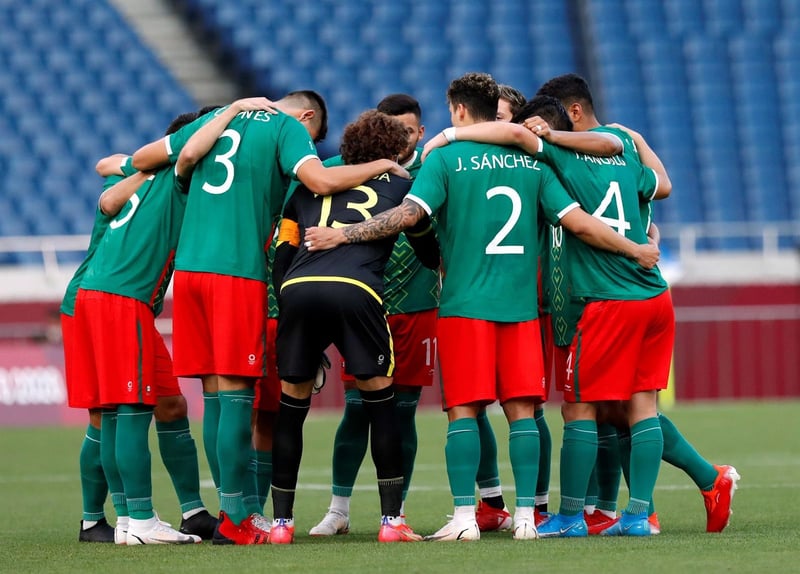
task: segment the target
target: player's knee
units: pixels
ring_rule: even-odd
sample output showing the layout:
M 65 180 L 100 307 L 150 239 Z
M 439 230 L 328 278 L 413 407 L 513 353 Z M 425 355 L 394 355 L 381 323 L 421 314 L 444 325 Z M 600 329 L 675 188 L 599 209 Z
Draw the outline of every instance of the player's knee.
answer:
M 155 419 L 159 422 L 172 422 L 188 416 L 188 407 L 186 399 L 183 395 L 177 395 L 166 397 L 159 397 L 154 412 Z

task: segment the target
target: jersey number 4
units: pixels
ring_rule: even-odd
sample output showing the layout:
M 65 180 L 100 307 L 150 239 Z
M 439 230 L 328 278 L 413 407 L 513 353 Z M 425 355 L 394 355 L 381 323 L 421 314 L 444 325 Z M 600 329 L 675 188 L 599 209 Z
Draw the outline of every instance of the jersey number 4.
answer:
M 625 236 L 625 232 L 631 229 L 631 224 L 626 220 L 623 205 L 619 183 L 615 181 L 611 182 L 604 198 L 592 215 L 609 226 L 615 229 L 619 235 Z M 604 215 L 607 211 L 612 201 L 616 204 L 617 218 L 607 217 Z

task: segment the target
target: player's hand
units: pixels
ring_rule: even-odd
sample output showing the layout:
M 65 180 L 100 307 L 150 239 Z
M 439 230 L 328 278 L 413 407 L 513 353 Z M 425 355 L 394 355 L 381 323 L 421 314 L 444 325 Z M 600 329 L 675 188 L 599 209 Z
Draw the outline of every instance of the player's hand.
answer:
M 308 251 L 321 251 L 335 248 L 348 242 L 341 228 L 317 227 L 311 227 L 306 229 L 304 237 L 304 245 Z
M 534 116 L 523 121 L 524 126 L 537 136 L 549 141 L 551 134 L 551 129 L 548 123 L 544 119 L 539 116 Z
M 434 149 L 448 145 L 448 142 L 443 132 L 440 132 L 430 140 L 424 145 L 423 150 L 421 157 L 421 161 L 424 162 L 428 154 Z
M 411 179 L 410 173 L 396 162 L 387 159 L 390 163 L 386 171 L 391 174 L 406 179 Z
M 271 114 L 276 114 L 277 110 L 274 106 L 274 102 L 264 97 L 255 97 L 251 98 L 245 98 L 233 102 L 232 107 L 239 111 L 254 111 L 261 110 L 266 111 Z
M 657 245 L 648 243 L 646 244 L 639 245 L 636 251 L 634 259 L 640 266 L 646 269 L 652 269 L 658 263 L 660 256 L 660 251 Z

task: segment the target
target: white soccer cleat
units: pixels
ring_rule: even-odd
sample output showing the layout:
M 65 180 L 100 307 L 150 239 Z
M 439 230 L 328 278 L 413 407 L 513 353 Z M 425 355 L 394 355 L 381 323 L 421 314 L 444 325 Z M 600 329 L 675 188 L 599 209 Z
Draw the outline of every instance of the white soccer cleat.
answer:
M 129 522 L 129 517 L 124 516 L 122 517 L 118 517 L 114 531 L 114 540 L 115 544 L 120 545 L 127 545 L 127 534 Z
M 348 534 L 350 525 L 348 516 L 336 510 L 330 509 L 323 518 L 317 525 L 310 529 L 309 534 L 312 536 L 330 536 L 342 534 Z
M 130 520 L 126 537 L 126 545 L 133 545 L 158 544 L 194 544 L 202 541 L 198 535 L 184 534 L 174 529 L 167 523 L 160 521 L 156 515 L 152 518 L 147 520 Z
M 531 517 L 518 517 L 514 516 L 513 535 L 513 540 L 533 540 L 539 538 L 538 532 L 535 525 L 535 520 Z
M 435 533 L 424 538 L 428 541 L 475 541 L 480 539 L 480 531 L 477 522 L 474 518 L 463 518 L 453 517 L 450 521 Z

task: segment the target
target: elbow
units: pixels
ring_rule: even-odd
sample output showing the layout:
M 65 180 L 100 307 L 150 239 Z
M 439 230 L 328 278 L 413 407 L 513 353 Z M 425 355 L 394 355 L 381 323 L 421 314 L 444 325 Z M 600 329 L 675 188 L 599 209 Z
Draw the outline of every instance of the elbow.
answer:
M 135 151 L 131 159 L 131 164 L 134 169 L 138 171 L 146 171 L 152 167 L 146 163 L 144 154 Z
M 176 163 L 179 167 L 181 173 L 183 173 L 187 170 L 193 169 L 196 164 L 202 159 L 203 155 L 196 152 L 197 151 L 186 146 L 181 152 Z
M 668 176 L 664 175 L 659 178 L 659 184 L 656 193 L 654 197 L 658 200 L 665 199 L 671 195 L 672 189 L 672 185 L 671 181 Z
M 337 189 L 333 183 L 323 178 L 315 178 L 311 181 L 303 183 L 309 190 L 318 195 L 325 196 L 333 194 Z
M 624 150 L 621 142 L 617 140 L 618 141 L 608 141 L 605 147 L 608 148 L 604 151 L 609 155 L 607 156 L 612 156 L 622 154 Z
M 98 201 L 98 206 L 101 212 L 105 215 L 111 217 L 116 215 L 116 207 L 113 203 L 106 195 L 107 194 L 102 194 Z

